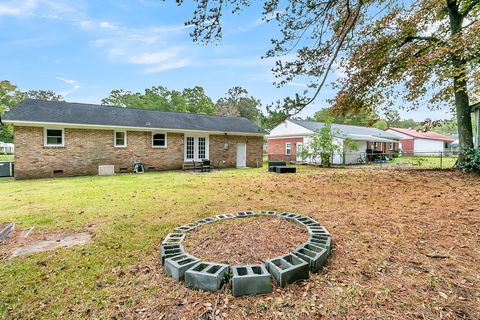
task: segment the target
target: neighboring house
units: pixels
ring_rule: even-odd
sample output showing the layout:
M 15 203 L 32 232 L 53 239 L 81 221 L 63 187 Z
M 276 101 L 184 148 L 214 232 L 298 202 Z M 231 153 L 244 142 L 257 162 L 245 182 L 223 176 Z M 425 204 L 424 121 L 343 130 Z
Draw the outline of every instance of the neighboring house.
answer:
M 398 138 L 394 135 L 379 129 L 358 126 L 338 124 L 332 124 L 332 128 L 335 138 L 337 144 L 343 149 L 343 142 L 346 138 L 356 141 L 357 145 L 357 150 L 347 150 L 344 157 L 343 151 L 333 155 L 333 164 L 349 164 L 358 163 L 360 158 L 365 159 L 366 155 L 379 154 L 395 154 L 398 150 Z M 270 131 L 267 137 L 268 141 L 268 149 L 269 159 L 274 160 L 297 161 L 311 160 L 313 159 L 302 159 L 300 153 L 303 148 L 309 148 L 310 143 L 313 135 L 323 127 L 325 123 L 288 119 Z M 318 162 L 317 158 L 312 160 Z
M 181 169 L 185 163 L 209 159 L 214 166 L 223 167 L 254 167 L 262 165 L 262 147 L 264 134 L 255 124 L 244 118 L 239 118 L 125 108 L 88 104 L 45 101 L 28 99 L 13 108 L 3 117 L 3 122 L 14 124 L 15 160 L 15 178 L 48 177 L 63 175 L 97 175 L 100 166 L 114 166 L 114 172 L 131 171 L 135 160 L 141 161 L 147 170 L 160 170 Z
M 452 137 L 434 132 L 426 132 L 418 130 L 399 128 L 389 128 L 385 131 L 392 134 L 397 135 L 400 140 L 402 153 L 404 155 L 440 155 L 441 152 L 451 152 L 451 145 L 456 139 Z
M 14 153 L 14 145 L 13 143 L 9 143 L 1 142 L 0 140 L 0 153 Z
M 474 115 L 474 124 L 474 144 L 475 148 L 479 148 L 480 146 L 480 102 L 475 104 L 472 107 L 472 111 Z

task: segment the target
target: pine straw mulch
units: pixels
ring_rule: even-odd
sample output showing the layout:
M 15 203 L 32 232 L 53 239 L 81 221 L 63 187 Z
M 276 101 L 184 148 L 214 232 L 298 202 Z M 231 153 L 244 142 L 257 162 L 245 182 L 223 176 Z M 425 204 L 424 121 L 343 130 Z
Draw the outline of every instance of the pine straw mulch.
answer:
M 206 216 L 216 213 L 259 209 L 292 211 L 311 216 L 331 231 L 333 242 L 332 254 L 326 266 L 320 273 L 311 275 L 310 279 L 292 284 L 283 289 L 275 288 L 273 293 L 255 297 L 232 298 L 229 285 L 217 293 L 207 293 L 188 289 L 164 273 L 155 256 L 147 266 L 135 266 L 134 270 L 148 270 L 135 277 L 135 287 L 128 278 L 118 282 L 118 300 L 110 303 L 119 306 L 110 316 L 120 318 L 182 319 L 313 319 L 326 318 L 349 319 L 480 319 L 480 179 L 478 175 L 465 175 L 452 171 L 406 171 L 347 169 L 317 170 L 305 169 L 294 175 L 267 174 L 252 178 L 225 177 L 209 186 L 229 195 L 225 202 L 211 205 L 217 209 Z M 137 302 L 127 307 L 121 307 L 128 296 L 138 296 Z M 146 287 L 158 288 L 160 295 L 144 292 Z M 257 246 L 251 246 L 251 251 L 259 250 Z
M 186 252 L 202 260 L 232 265 L 245 264 L 259 264 L 264 262 L 268 259 L 288 253 L 304 242 L 308 240 L 308 234 L 305 228 L 284 219 L 269 217 L 256 217 L 229 219 L 209 224 L 188 232 L 184 242 Z

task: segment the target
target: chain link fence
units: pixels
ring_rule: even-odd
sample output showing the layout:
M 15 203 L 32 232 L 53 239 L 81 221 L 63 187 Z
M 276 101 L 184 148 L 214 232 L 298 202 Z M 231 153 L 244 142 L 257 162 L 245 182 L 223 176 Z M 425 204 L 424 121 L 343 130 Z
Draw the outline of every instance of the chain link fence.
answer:
M 385 168 L 442 169 L 453 169 L 457 161 L 458 155 L 457 151 L 436 152 L 430 151 L 422 152 L 394 153 L 390 152 L 386 153 L 380 152 L 371 152 L 335 153 L 330 156 L 330 161 L 333 166 L 344 166 L 348 165 L 359 166 Z M 288 163 L 315 165 L 321 165 L 320 157 L 313 159 L 309 158 L 303 159 L 294 155 L 268 154 L 268 161 L 284 161 Z

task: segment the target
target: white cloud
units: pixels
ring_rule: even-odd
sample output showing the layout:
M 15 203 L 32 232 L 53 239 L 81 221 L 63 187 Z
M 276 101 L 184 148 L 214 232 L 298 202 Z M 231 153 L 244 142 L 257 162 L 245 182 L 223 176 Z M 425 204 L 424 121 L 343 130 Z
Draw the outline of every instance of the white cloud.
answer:
M 60 77 L 56 77 L 56 79 L 57 79 L 64 82 L 70 84 L 74 84 L 78 82 L 75 80 L 71 80 Z
M 64 97 L 66 97 L 71 94 L 79 90 L 81 87 L 77 80 L 70 79 L 66 79 L 62 77 L 58 76 L 56 79 L 61 81 L 70 85 L 70 87 L 58 93 Z
M 161 51 L 153 52 L 142 53 L 137 55 L 129 56 L 128 59 L 129 62 L 135 64 L 145 65 L 149 66 L 144 70 L 147 73 L 155 73 L 162 72 L 168 70 L 181 68 L 186 67 L 192 64 L 191 58 L 186 57 L 182 57 L 183 53 L 183 48 L 179 47 L 174 47 L 169 49 Z
M 143 70 L 147 73 L 157 73 L 169 70 L 182 68 L 191 65 L 191 60 L 188 58 L 184 59 L 177 59 L 166 61 L 163 63 L 154 65 Z
M 117 29 L 117 26 L 114 25 L 107 21 L 103 21 L 101 22 L 100 22 L 99 26 L 101 27 L 99 28 L 110 29 Z
M 0 4 L 0 15 L 17 16 L 26 16 L 31 15 L 38 5 L 38 0 L 19 0 L 9 1 L 7 0 Z
M 32 16 L 39 16 L 43 18 L 58 19 L 67 14 L 72 14 L 76 15 L 81 13 L 81 9 L 84 5 L 83 0 L 72 1 L 60 0 L 2 0 L 0 7 L 0 15 L 21 17 Z
M 174 37 L 180 35 L 185 36 L 184 31 L 187 27 L 180 25 L 152 27 L 140 29 L 138 28 L 131 28 L 107 21 L 97 21 L 85 20 L 76 22 L 79 27 L 93 33 L 98 34 L 98 38 L 90 42 L 90 45 L 104 51 L 109 59 L 114 62 L 121 63 L 125 63 L 145 66 L 144 72 L 151 73 L 185 67 L 191 65 L 192 61 L 190 58 L 191 54 L 185 50 L 183 46 L 176 46 L 171 44 L 179 40 Z
M 155 64 L 164 62 L 168 60 L 174 59 L 179 53 L 182 50 L 179 48 L 172 48 L 167 50 L 158 52 L 148 53 L 144 53 L 137 55 L 136 55 L 129 57 L 129 61 L 135 64 Z

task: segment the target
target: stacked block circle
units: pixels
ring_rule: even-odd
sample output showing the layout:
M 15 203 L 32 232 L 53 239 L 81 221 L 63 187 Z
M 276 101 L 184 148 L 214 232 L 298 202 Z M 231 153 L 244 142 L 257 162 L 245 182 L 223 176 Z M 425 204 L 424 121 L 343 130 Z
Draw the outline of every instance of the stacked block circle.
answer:
M 331 235 L 327 229 L 310 217 L 290 212 L 262 211 L 258 212 L 250 211 L 241 211 L 234 213 L 226 213 L 198 220 L 186 225 L 178 227 L 164 238 L 160 248 L 160 260 L 166 273 L 179 281 L 184 281 L 185 287 L 213 292 L 219 290 L 227 281 L 232 281 L 232 292 L 233 296 L 254 295 L 272 292 L 272 276 L 280 287 L 284 287 L 288 284 L 299 280 L 308 279 L 310 273 L 318 272 L 326 264 L 331 252 Z M 204 225 L 227 219 L 247 218 L 255 216 L 267 216 L 287 220 L 307 228 L 309 236 L 308 240 L 287 254 L 269 259 L 262 264 L 254 265 L 238 265 L 232 266 L 210 262 L 205 262 L 185 252 L 182 244 L 188 232 Z

